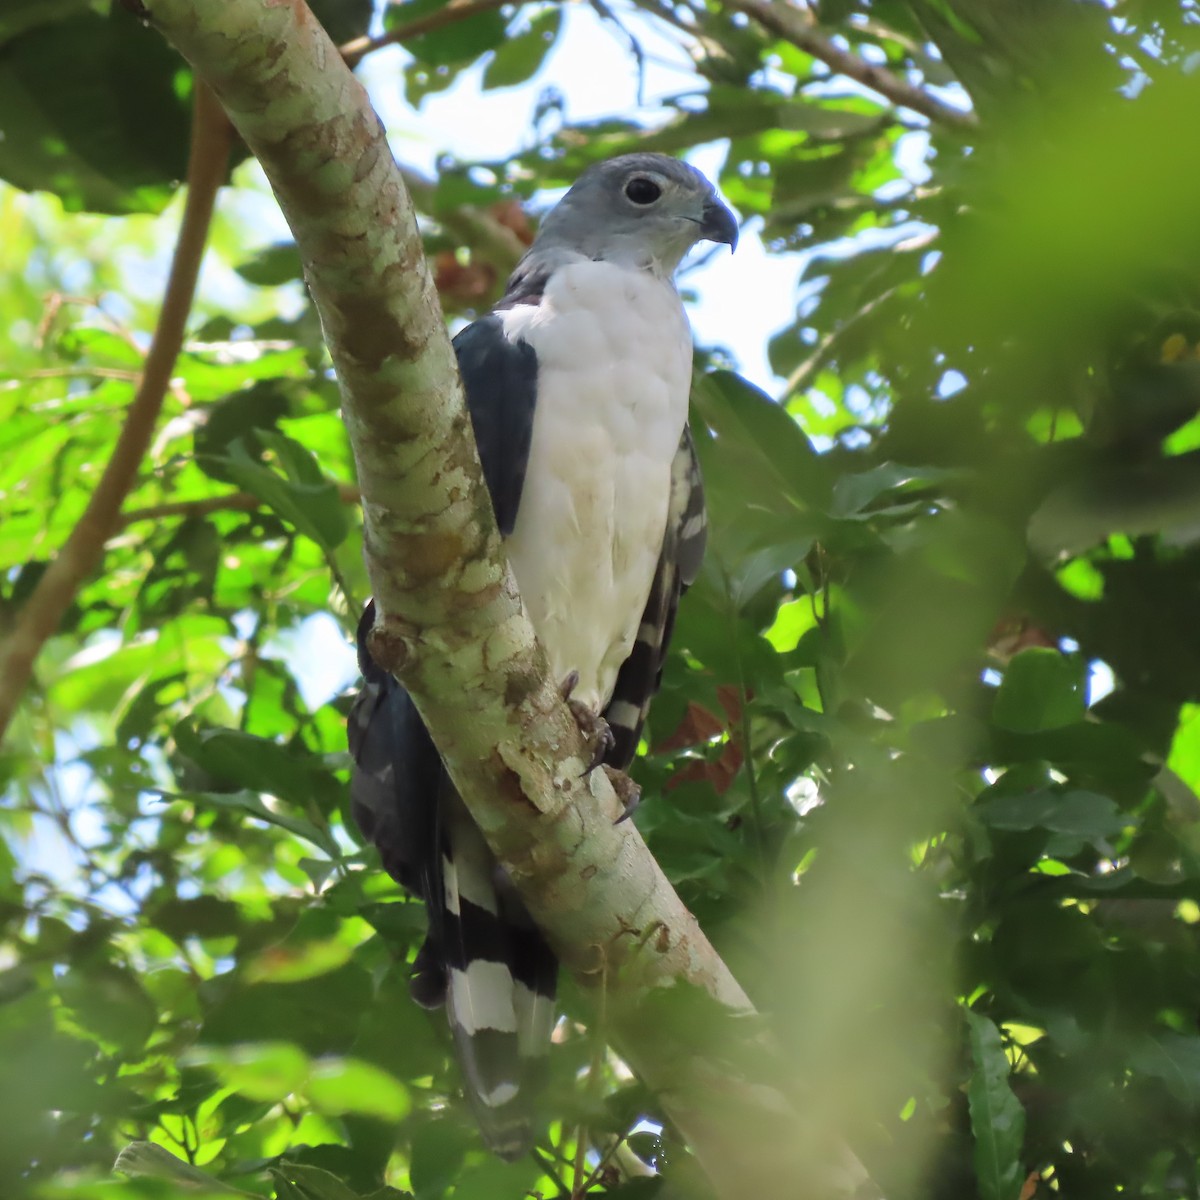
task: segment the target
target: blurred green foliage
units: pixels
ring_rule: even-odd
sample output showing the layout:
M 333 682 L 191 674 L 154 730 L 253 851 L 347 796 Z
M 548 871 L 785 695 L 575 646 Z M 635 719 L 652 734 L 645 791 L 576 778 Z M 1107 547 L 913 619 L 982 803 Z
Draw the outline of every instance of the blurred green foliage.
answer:
M 649 797 L 636 817 L 658 859 L 769 1021 L 783 1055 L 753 1067 L 792 1089 L 808 1117 L 847 1136 L 889 1198 L 1200 1196 L 1200 464 L 1199 14 L 1193 0 L 1132 0 L 1113 8 L 1067 0 L 822 0 L 816 12 L 827 33 L 895 74 L 976 110 L 978 132 L 930 128 L 713 3 L 644 1 L 639 19 L 665 23 L 695 51 L 694 83 L 653 129 L 621 118 L 563 128 L 515 161 L 447 165 L 420 199 L 447 312 L 487 305 L 507 269 L 457 216 L 489 211 L 527 237 L 511 201 L 569 182 L 587 162 L 640 146 L 678 152 L 723 139 L 722 191 L 776 251 L 807 251 L 795 321 L 762 334 L 786 388 L 769 398 L 701 352 L 693 413 L 713 521 L 707 565 L 684 606 L 638 776 Z M 459 1101 L 445 1027 L 408 999 L 406 971 L 424 916 L 380 872 L 346 816 L 345 696 L 312 698 L 348 654 L 335 652 L 365 598 L 348 448 L 314 314 L 297 296 L 298 261 L 287 247 L 250 254 L 238 218 L 220 218 L 211 243 L 227 285 L 199 307 L 125 526 L 51 643 L 0 762 L 0 1196 L 77 1200 L 250 1194 L 288 1200 L 553 1196 L 572 1186 L 577 1128 L 629 1137 L 666 1181 L 621 1180 L 617 1155 L 590 1174 L 590 1190 L 631 1197 L 704 1194 L 693 1163 L 646 1090 L 603 1053 L 604 1021 L 567 985 L 542 1161 L 501 1166 L 482 1153 Z M 0 633 L 75 523 L 113 445 L 154 317 L 154 286 L 172 229 L 164 208 L 183 168 L 191 80 L 180 62 L 118 5 L 11 3 L 0 16 L 0 176 L 0 214 Z M 413 106 L 483 59 L 487 87 L 533 79 L 561 30 L 557 7 L 532 4 L 478 14 L 413 41 L 403 89 Z M 319 12 L 340 39 L 365 30 L 371 6 L 326 0 Z M 385 27 L 440 7 L 422 0 L 383 11 Z M 677 1019 L 713 1020 L 684 997 Z

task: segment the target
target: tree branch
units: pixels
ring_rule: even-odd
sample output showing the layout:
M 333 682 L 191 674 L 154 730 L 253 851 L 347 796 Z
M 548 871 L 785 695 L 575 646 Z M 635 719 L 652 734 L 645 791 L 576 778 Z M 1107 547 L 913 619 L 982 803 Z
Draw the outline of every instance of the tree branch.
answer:
M 184 336 L 217 193 L 225 177 L 230 149 L 230 126 L 206 86 L 198 82 L 195 91 L 185 207 L 162 306 L 138 386 L 113 452 L 86 508 L 61 550 L 41 577 L 0 648 L 0 743 L 11 721 L 42 645 L 55 631 L 79 589 L 102 560 L 105 542 L 118 527 L 120 510 L 145 456 Z
M 731 1067 L 733 1046 L 714 1047 L 711 1030 L 676 1021 L 665 1038 L 638 1003 L 668 983 L 688 983 L 730 1012 L 730 1038 L 761 1049 L 757 1022 L 733 1020 L 752 1011 L 745 995 L 672 889 L 632 824 L 614 824 L 621 807 L 602 772 L 582 776 L 588 752 L 536 642 L 507 564 L 482 478 L 453 354 L 407 193 L 369 99 L 301 0 L 148 0 L 144 10 L 209 83 L 265 170 L 295 237 L 337 374 L 363 496 L 365 557 L 379 612 L 371 648 L 410 690 L 465 801 L 566 967 L 587 988 L 606 983 L 617 1043 L 690 1144 L 719 1196 L 846 1197 L 857 1193 L 866 1173 L 821 1125 L 805 1126 L 782 1093 Z
M 811 10 L 786 0 L 725 0 L 726 7 L 750 16 L 765 29 L 823 62 L 837 73 L 852 79 L 898 105 L 920 113 L 933 122 L 958 131 L 971 131 L 978 128 L 978 118 L 973 112 L 956 109 L 944 103 L 923 89 L 912 85 L 883 67 L 869 63 L 857 55 L 836 45 L 820 28 Z

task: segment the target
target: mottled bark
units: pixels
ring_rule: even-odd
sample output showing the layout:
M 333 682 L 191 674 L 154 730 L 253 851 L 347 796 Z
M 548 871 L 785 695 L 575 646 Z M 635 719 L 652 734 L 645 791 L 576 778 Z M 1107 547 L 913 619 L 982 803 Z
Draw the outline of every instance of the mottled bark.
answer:
M 751 1011 L 745 995 L 674 892 L 631 823 L 613 824 L 620 807 L 602 771 L 582 779 L 586 750 L 522 610 L 485 491 L 449 340 L 404 184 L 365 94 L 304 4 L 297 0 L 149 0 L 143 10 L 207 80 L 265 170 L 294 233 L 340 383 L 363 499 L 365 556 L 380 615 L 373 650 L 411 691 L 465 800 L 568 969 L 586 985 L 607 987 L 614 1035 L 673 1117 L 722 1197 L 848 1195 L 850 1183 L 831 1184 L 818 1156 L 797 1153 L 796 1117 L 781 1093 L 737 1078 L 711 1055 L 710 1037 L 680 1025 L 669 1044 L 646 1033 L 636 1002 L 652 988 L 683 980 L 739 1013 Z

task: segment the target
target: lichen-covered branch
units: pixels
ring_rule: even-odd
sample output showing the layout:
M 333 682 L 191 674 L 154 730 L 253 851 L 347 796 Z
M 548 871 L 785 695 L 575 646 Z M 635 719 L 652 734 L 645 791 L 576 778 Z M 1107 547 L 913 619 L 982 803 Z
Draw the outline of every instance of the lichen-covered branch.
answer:
M 719 1195 L 846 1196 L 863 1181 L 860 1167 L 845 1168 L 842 1151 L 798 1155 L 798 1118 L 781 1092 L 742 1077 L 714 1054 L 709 1034 L 679 1026 L 669 1044 L 650 1035 L 638 1001 L 655 988 L 678 980 L 702 989 L 732 1013 L 750 1013 L 747 999 L 630 824 L 614 825 L 620 807 L 601 771 L 582 777 L 586 749 L 532 634 L 505 558 L 481 474 L 452 351 L 404 184 L 367 96 L 301 0 L 146 0 L 143 9 L 212 87 L 267 174 L 294 234 L 340 384 L 363 500 L 365 556 L 379 612 L 373 651 L 410 689 L 463 797 L 565 964 L 584 985 L 608 987 L 616 1038 L 691 1145 Z

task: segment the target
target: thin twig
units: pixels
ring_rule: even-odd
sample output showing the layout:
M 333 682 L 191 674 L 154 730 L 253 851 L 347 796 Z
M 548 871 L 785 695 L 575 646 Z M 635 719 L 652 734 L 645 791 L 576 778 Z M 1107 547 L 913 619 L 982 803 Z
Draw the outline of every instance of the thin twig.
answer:
M 530 1151 L 531 1156 L 537 1162 L 538 1166 L 559 1188 L 559 1195 L 570 1200 L 571 1193 L 566 1184 L 547 1155 L 535 1148 Z
M 261 498 L 249 492 L 237 492 L 189 500 L 169 502 L 128 511 L 118 517 L 120 527 L 148 520 L 160 520 L 173 517 L 202 517 L 218 511 L 254 511 L 263 506 Z M 352 485 L 338 483 L 339 498 L 346 504 L 356 504 L 360 502 L 360 494 L 358 488 Z
M 363 36 L 341 45 L 339 50 L 344 60 L 352 69 L 368 54 L 391 45 L 397 44 L 434 31 L 466 19 L 477 14 L 498 9 L 518 2 L 518 0 L 451 0 L 443 8 L 394 28 L 374 38 Z
M 647 56 L 638 39 L 622 22 L 619 16 L 608 5 L 604 0 L 589 0 L 592 7 L 601 20 L 611 23 L 628 41 L 629 49 L 635 60 L 637 77 L 636 103 L 639 108 L 644 105 L 645 80 Z
M 82 516 L 16 618 L 12 630 L 0 648 L 0 742 L 9 726 L 43 643 L 54 633 L 80 587 L 101 562 L 106 541 L 120 525 L 120 511 L 149 445 L 182 342 L 207 238 L 216 195 L 227 171 L 232 129 L 206 84 L 196 82 L 186 201 L 163 303 L 138 386 L 112 454 Z
M 898 285 L 869 300 L 861 309 L 821 338 L 811 354 L 796 366 L 789 375 L 781 392 L 781 398 L 784 402 L 795 393 L 806 391 L 817 374 L 835 353 L 839 342 L 844 335 L 872 315 L 898 292 Z
M 852 79 L 896 104 L 922 114 L 931 121 L 952 129 L 969 132 L 977 129 L 979 122 L 975 113 L 957 109 L 946 104 L 922 88 L 914 86 L 885 68 L 868 62 L 857 55 L 836 45 L 819 27 L 812 12 L 787 0 L 724 0 L 728 9 L 741 12 L 752 18 L 765 29 L 825 63 L 835 72 Z
M 139 372 L 127 369 L 109 368 L 95 366 L 85 367 L 64 367 L 42 368 L 0 379 L 0 388 L 8 389 L 18 387 L 31 380 L 63 378 L 96 378 L 109 379 L 125 382 L 136 382 Z

